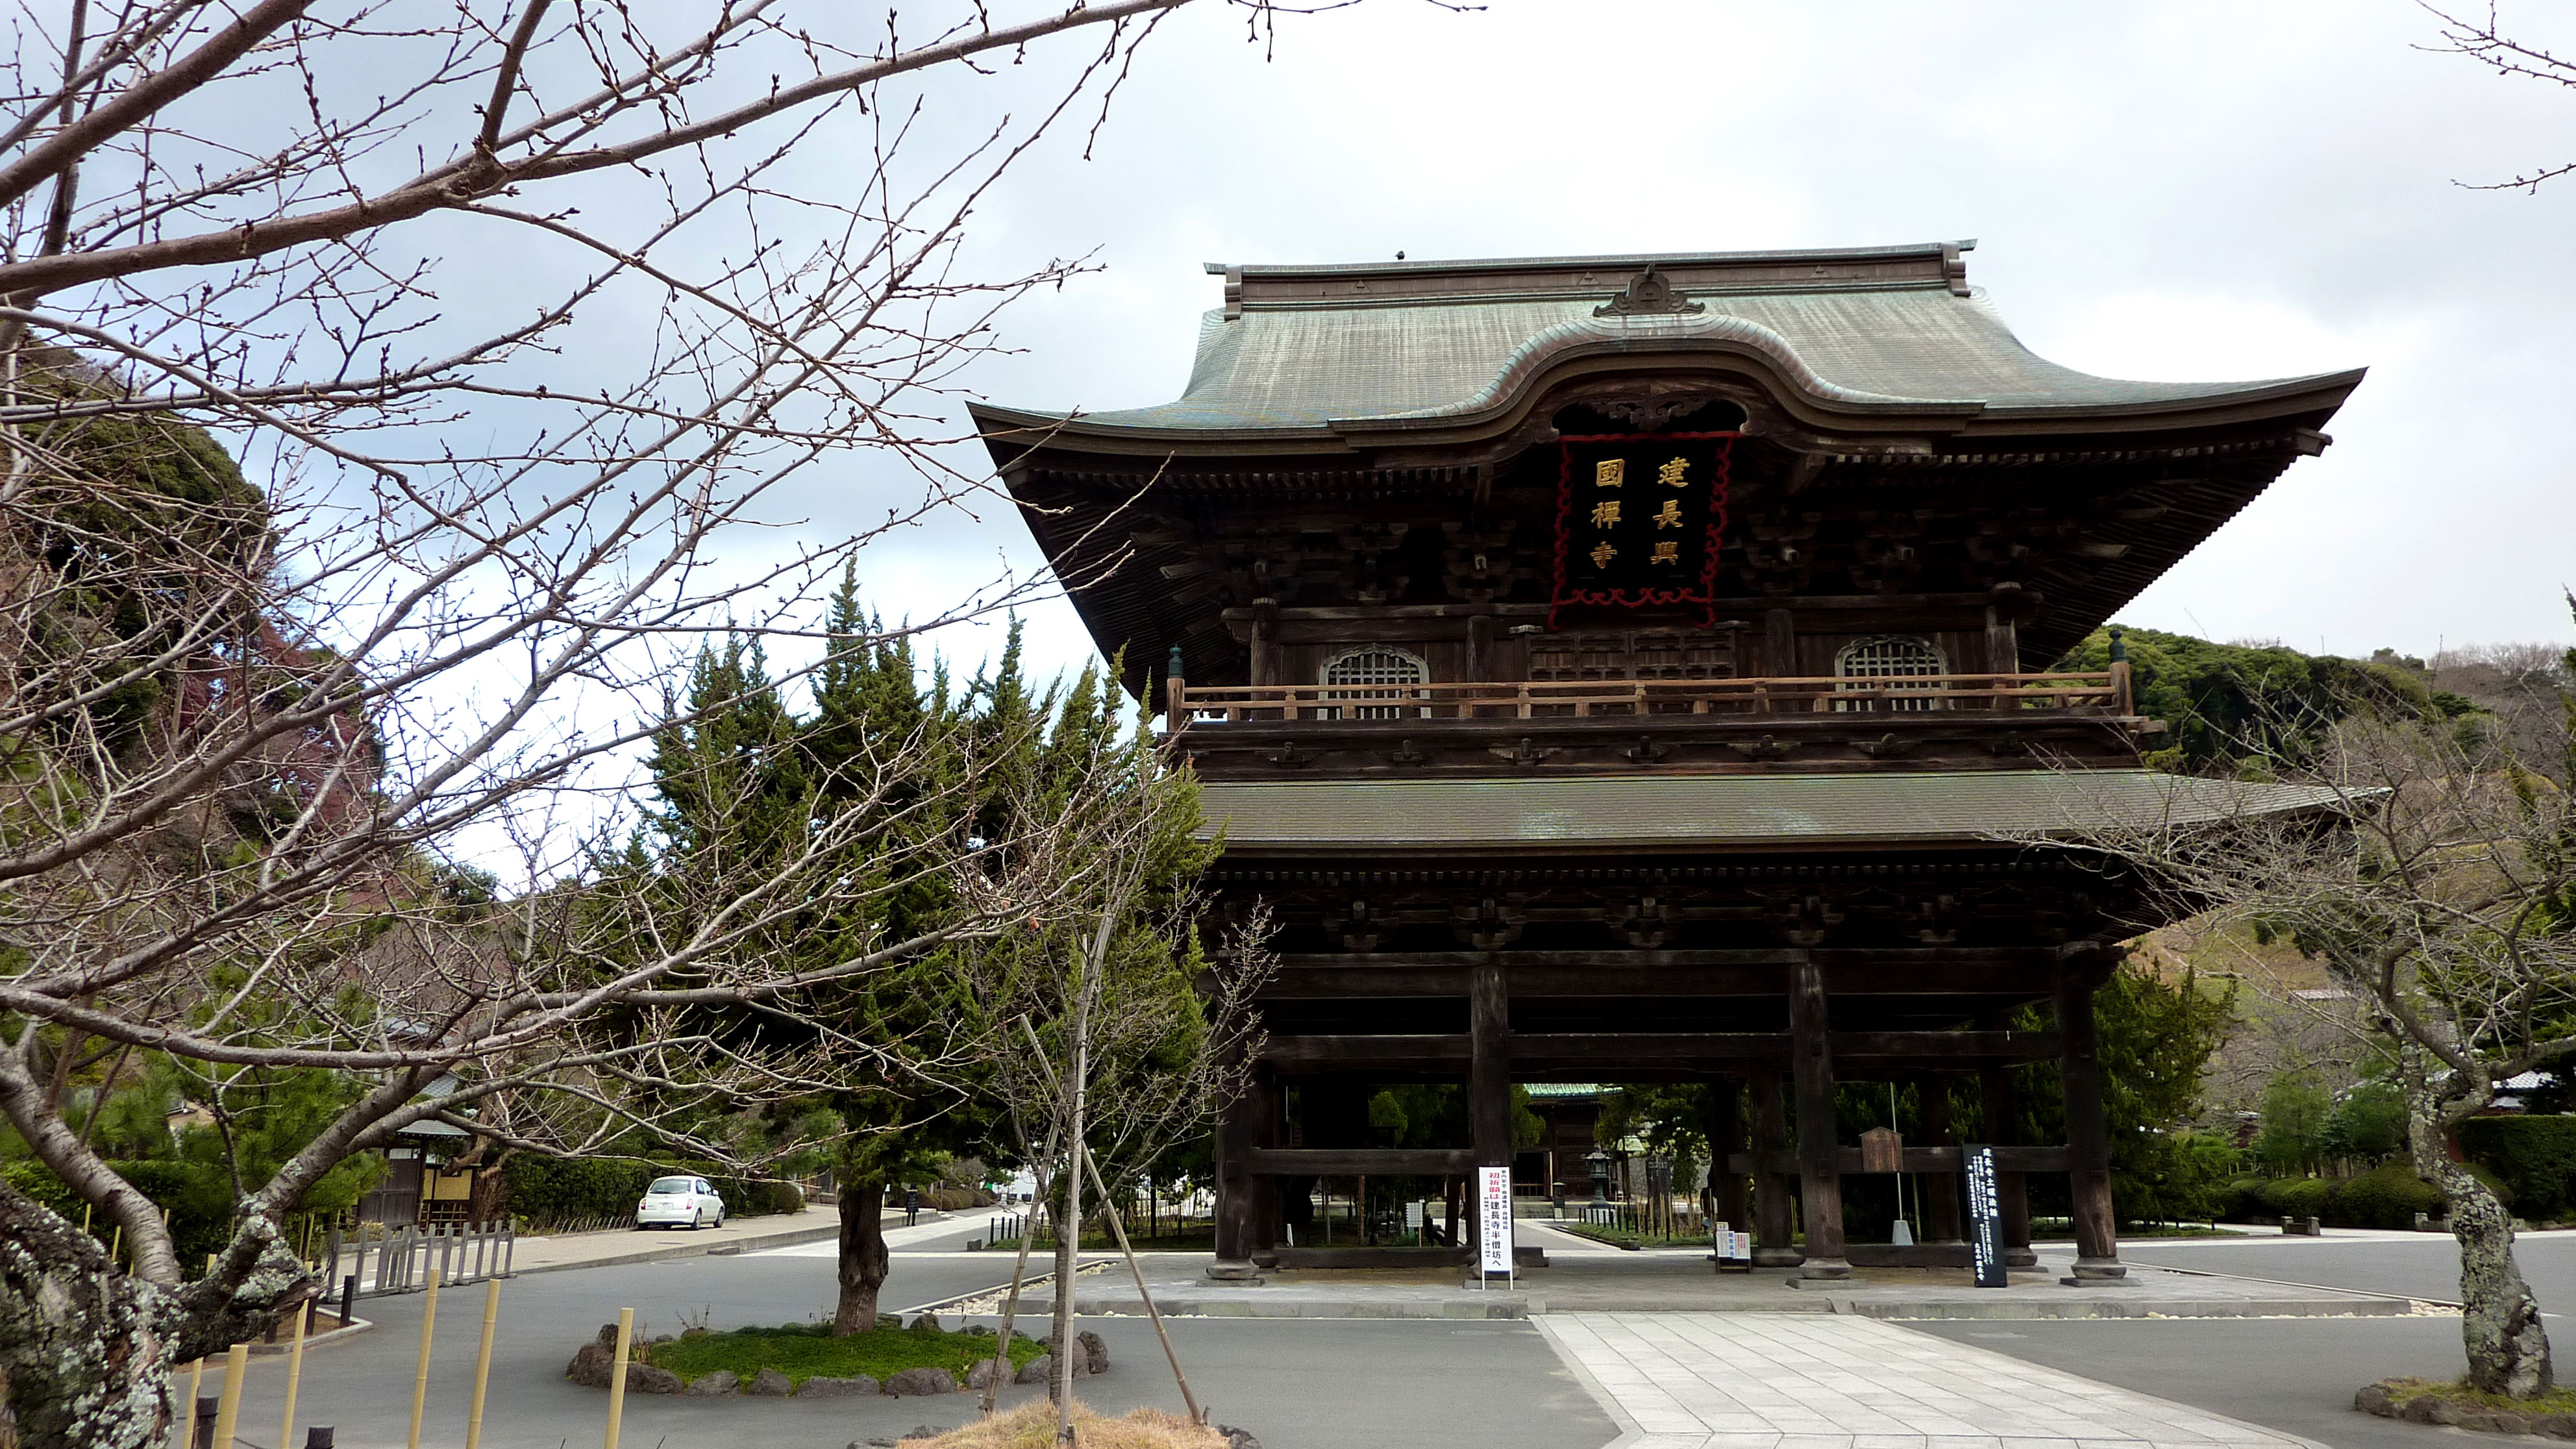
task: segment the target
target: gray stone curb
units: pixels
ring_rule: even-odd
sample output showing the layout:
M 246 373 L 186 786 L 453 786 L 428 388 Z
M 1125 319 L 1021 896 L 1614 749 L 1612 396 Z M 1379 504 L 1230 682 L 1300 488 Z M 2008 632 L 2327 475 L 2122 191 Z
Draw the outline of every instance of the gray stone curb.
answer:
M 660 1248 L 644 1249 L 619 1255 L 563 1263 L 518 1267 L 509 1277 L 632 1264 L 696 1256 L 724 1256 L 826 1240 L 838 1236 L 837 1224 L 788 1230 L 759 1237 L 742 1238 L 711 1245 L 684 1242 Z
M 2197 1300 L 2078 1300 L 2057 1302 L 2021 1301 L 1867 1301 L 1837 1297 L 1831 1299 L 1835 1313 L 1857 1317 L 1904 1320 L 2023 1320 L 2237 1318 L 2293 1317 L 2300 1318 L 2409 1316 L 2418 1310 L 2414 1301 L 2396 1299 Z

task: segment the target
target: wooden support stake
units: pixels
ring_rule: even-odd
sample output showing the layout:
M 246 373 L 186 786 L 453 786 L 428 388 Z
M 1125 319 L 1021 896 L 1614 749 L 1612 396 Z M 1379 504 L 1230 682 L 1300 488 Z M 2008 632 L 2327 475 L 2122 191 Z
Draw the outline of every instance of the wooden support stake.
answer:
M 604 1442 L 604 1449 L 619 1449 L 623 1402 L 632 1337 L 634 1311 L 630 1308 L 620 1308 L 617 1323 Z
M 300 1382 L 301 1365 L 309 1322 L 316 1306 L 316 1300 L 308 1299 L 298 1304 L 288 1360 L 288 1372 L 279 1445 L 286 1446 L 292 1442 Z
M 479 1449 L 483 1423 L 489 1372 L 494 1341 L 501 1284 L 497 1278 L 488 1279 L 480 1343 L 471 1397 L 465 1449 Z
M 182 1449 L 195 1449 L 196 1430 L 195 1425 L 195 1411 L 201 1392 L 205 1359 L 201 1356 L 191 1364 L 190 1370 L 186 1412 L 180 1417 Z
M 242 1396 L 249 1358 L 248 1343 L 237 1343 L 228 1348 L 224 1383 L 215 1426 L 214 1449 L 234 1449 Z
M 414 1391 L 407 1440 L 407 1449 L 420 1449 L 422 1427 L 430 1365 L 439 1284 L 437 1276 L 433 1274 L 428 1282 L 419 1343 Z

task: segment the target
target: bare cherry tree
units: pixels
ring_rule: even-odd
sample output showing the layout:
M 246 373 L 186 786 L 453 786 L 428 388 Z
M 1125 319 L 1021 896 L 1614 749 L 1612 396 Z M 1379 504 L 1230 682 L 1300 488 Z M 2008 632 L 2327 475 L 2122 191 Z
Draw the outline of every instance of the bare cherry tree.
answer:
M 2465 56 L 2500 76 L 2576 88 L 2576 57 L 2563 56 L 2521 34 L 2512 33 L 2503 25 L 2496 4 L 2491 0 L 2481 10 L 2417 1 L 2438 22 L 2439 43 L 2428 48 Z M 2566 161 L 2521 171 L 2505 181 L 2461 184 L 2480 190 L 2531 190 L 2576 171 L 2576 161 Z
M 29 1444 L 141 1445 L 164 1423 L 166 1367 L 260 1330 L 308 1288 L 281 1224 L 324 1172 L 429 1115 L 509 1139 L 551 1100 L 585 1102 L 602 1132 L 648 1107 L 827 1082 L 816 1061 L 735 1051 L 701 1020 L 711 1005 L 793 1007 L 799 992 L 1052 913 L 1085 884 L 1040 865 L 957 867 L 960 907 L 932 931 L 878 938 L 839 963 L 787 972 L 743 945 L 821 898 L 864 916 L 872 901 L 827 864 L 899 816 L 900 743 L 786 854 L 652 888 L 716 892 L 679 912 L 585 876 L 673 668 L 713 629 L 810 634 L 812 592 L 864 544 L 976 494 L 984 480 L 947 465 L 946 399 L 1012 299 L 1077 270 L 1062 259 L 997 270 L 967 260 L 972 213 L 1060 121 L 1090 124 L 1172 0 L 1074 4 L 1006 24 L 981 3 L 873 14 L 779 0 L 663 7 L 570 3 L 70 1 L 20 16 L 0 141 L 0 881 L 0 1115 L 119 1247 L 0 1184 L 0 1364 L 17 1430 Z M 184 1064 L 203 1081 L 246 1070 L 327 1074 L 346 1101 L 281 1164 L 241 1183 L 231 1235 L 194 1282 L 153 1202 L 110 1166 L 95 1102 L 151 1059 Z M 828 469 L 858 529 L 802 531 L 795 490 Z M 911 611 L 920 628 L 1023 595 L 1007 577 Z M 493 902 L 460 862 L 510 856 L 526 862 Z M 918 848 L 969 857 L 995 843 L 932 834 Z
M 2550 1350 L 2538 1302 L 2515 1263 L 2511 1214 L 2448 1150 L 2457 1124 L 2489 1108 L 2505 1080 L 2576 1056 L 2576 802 L 2539 767 L 2562 771 L 2571 760 L 2570 705 L 2562 702 L 2554 761 L 2527 762 L 2510 747 L 2512 733 L 2480 723 L 2359 714 L 2317 730 L 2323 746 L 2315 762 L 2289 775 L 2323 809 L 2252 811 L 2186 823 L 2140 820 L 2091 826 L 2071 845 L 2143 874 L 2170 915 L 2207 911 L 2211 924 L 2244 926 L 2318 960 L 2365 1008 L 2354 1023 L 2397 1060 L 2415 1171 L 2443 1191 L 2460 1251 L 2465 1344 L 2471 1383 L 2481 1390 L 2530 1399 L 2552 1385 Z M 2281 804 L 2269 788 L 2242 797 L 2259 807 Z M 2111 810 L 2073 812 L 2099 821 Z

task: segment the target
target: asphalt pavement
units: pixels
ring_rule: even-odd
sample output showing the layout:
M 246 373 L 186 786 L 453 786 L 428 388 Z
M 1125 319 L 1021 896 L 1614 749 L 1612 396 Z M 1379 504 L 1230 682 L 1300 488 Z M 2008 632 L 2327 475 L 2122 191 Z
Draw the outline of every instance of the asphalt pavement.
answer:
M 1612 1423 L 1528 1322 L 1189 1320 L 1170 1325 L 1193 1388 L 1219 1421 L 1250 1427 L 1269 1449 L 1322 1449 L 1374 1443 L 1473 1444 L 1499 1449 L 1589 1449 L 1616 1437 Z M 828 1244 L 732 1256 L 686 1258 L 526 1276 L 504 1283 L 482 1442 L 493 1449 L 551 1449 L 599 1442 L 607 1396 L 564 1381 L 567 1360 L 624 1306 L 636 1309 L 640 1333 L 668 1333 L 699 1320 L 718 1328 L 803 1321 L 830 1313 L 835 1289 Z M 964 1394 L 929 1399 L 711 1400 L 629 1395 L 622 1441 L 630 1449 L 739 1444 L 771 1449 L 833 1449 L 929 1424 L 946 1427 L 971 1417 L 976 1399 Z M 331 1424 L 342 1449 L 390 1449 L 406 1441 L 424 1294 L 362 1299 L 359 1312 L 378 1328 L 307 1354 L 294 1443 L 311 1424 Z M 890 1311 L 965 1295 L 1008 1280 L 1011 1256 L 959 1251 L 985 1228 L 978 1218 L 889 1233 L 895 1250 L 883 1300 Z M 443 1290 L 438 1305 L 422 1443 L 449 1447 L 463 1443 L 484 1294 L 481 1284 Z M 1149 1323 L 1134 1319 L 1085 1320 L 1110 1343 L 1113 1370 L 1083 1385 L 1084 1401 L 1113 1412 L 1144 1403 L 1178 1409 L 1180 1401 Z M 239 1436 L 244 1449 L 276 1449 L 285 1362 L 264 1357 L 252 1363 Z M 1005 1403 L 1040 1392 L 1016 1388 Z
M 2379 1419 L 2351 1409 L 2352 1393 L 2364 1384 L 2396 1375 L 2452 1379 L 2466 1371 L 2458 1318 L 2445 1315 L 2409 1318 L 2096 1320 L 1916 1323 L 1907 1326 L 1950 1339 L 2314 1439 L 2337 1449 L 2431 1449 L 2437 1439 L 2460 1441 L 2462 1432 Z M 2457 1299 L 2457 1248 L 2447 1234 L 2331 1234 L 2327 1237 L 2133 1241 L 2121 1244 L 2123 1258 L 2161 1266 L 2449 1301 Z M 2576 1232 L 2523 1234 L 2516 1255 L 2557 1333 L 2576 1315 Z

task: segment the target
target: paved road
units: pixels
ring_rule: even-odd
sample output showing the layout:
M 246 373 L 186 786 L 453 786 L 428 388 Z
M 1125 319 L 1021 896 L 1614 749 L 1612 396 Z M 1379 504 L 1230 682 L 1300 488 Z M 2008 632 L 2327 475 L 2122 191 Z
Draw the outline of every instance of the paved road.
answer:
M 2394 1319 L 2102 1320 L 2026 1323 L 1967 1322 L 1909 1325 L 1925 1332 L 2312 1438 L 2338 1449 L 2425 1449 L 2435 1436 L 2458 1437 L 2458 1431 L 2432 1430 L 2361 1415 L 2349 1407 L 2354 1388 L 2391 1375 L 2454 1378 L 2466 1369 L 2456 1317 Z M 2123 1256 L 2156 1265 L 2446 1300 L 2457 1296 L 2456 1244 L 2442 1235 L 2352 1234 L 2310 1239 L 2169 1240 L 2122 1244 Z M 2576 1232 L 2522 1234 L 2517 1255 L 2542 1302 L 2576 1314 Z M 2576 1320 L 2552 1311 L 2554 1329 Z
M 1589 1449 L 1614 1438 L 1615 1428 L 1530 1324 L 1197 1319 L 1174 1322 L 1175 1339 L 1200 1397 L 1221 1420 L 1252 1428 L 1271 1449 L 1323 1449 L 1373 1443 L 1472 1444 L 1500 1449 Z M 670 1332 L 697 1314 L 719 1326 L 803 1321 L 829 1312 L 833 1293 L 828 1248 L 723 1256 L 539 1274 L 506 1283 L 483 1441 L 493 1449 L 553 1449 L 599 1442 L 606 1396 L 564 1382 L 564 1362 L 621 1306 L 635 1307 L 646 1331 Z M 831 1449 L 924 1424 L 953 1425 L 972 1415 L 973 1398 L 703 1401 L 643 1396 L 630 1397 L 623 1442 L 634 1449 L 739 1444 L 769 1449 Z M 332 1423 L 345 1449 L 386 1449 L 405 1440 L 423 1298 L 417 1294 L 363 1301 L 379 1329 L 308 1355 L 299 1424 Z M 1008 1277 L 1009 1257 L 953 1251 L 984 1228 L 981 1221 L 899 1232 L 885 1303 L 905 1307 L 983 1289 Z M 441 1294 L 424 1443 L 451 1447 L 463 1441 L 482 1299 L 479 1284 Z M 1121 1319 L 1087 1321 L 1110 1342 L 1114 1371 L 1086 1386 L 1084 1399 L 1113 1412 L 1141 1403 L 1179 1406 L 1148 1324 Z M 240 1436 L 248 1449 L 275 1449 L 283 1383 L 282 1360 L 254 1362 Z

